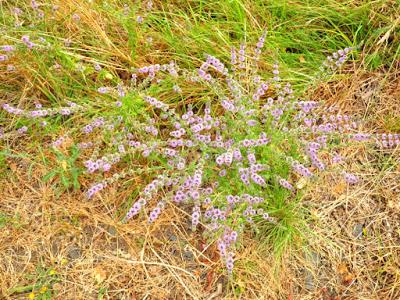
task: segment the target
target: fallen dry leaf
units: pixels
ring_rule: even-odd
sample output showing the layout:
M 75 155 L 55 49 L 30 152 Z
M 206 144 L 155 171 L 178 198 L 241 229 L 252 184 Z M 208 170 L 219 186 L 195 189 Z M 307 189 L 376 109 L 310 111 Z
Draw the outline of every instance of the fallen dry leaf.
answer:
M 93 270 L 93 277 L 98 284 L 103 282 L 107 277 L 107 275 L 106 271 L 99 266 Z
M 301 178 L 300 178 L 296 185 L 297 188 L 300 189 L 304 188 L 306 186 L 307 182 L 307 180 L 303 177 Z
M 67 161 L 63 160 L 61 163 L 61 165 L 64 171 L 66 171 L 68 166 Z
M 346 190 L 346 186 L 347 186 L 345 182 L 343 181 L 341 181 L 341 182 L 335 185 L 332 189 L 333 194 L 338 195 L 339 195 L 343 194 Z
M 347 266 L 345 263 L 341 263 L 338 267 L 337 271 L 339 274 L 341 278 L 341 280 L 344 285 L 350 285 L 353 281 L 355 278 L 353 274 L 349 271 Z
M 338 269 L 337 270 L 340 275 L 342 275 L 348 273 L 348 269 L 345 263 L 341 263 L 338 267 Z
M 348 285 L 349 285 L 353 282 L 354 278 L 353 274 L 349 273 L 348 273 L 344 276 L 343 276 L 342 280 L 343 284 Z

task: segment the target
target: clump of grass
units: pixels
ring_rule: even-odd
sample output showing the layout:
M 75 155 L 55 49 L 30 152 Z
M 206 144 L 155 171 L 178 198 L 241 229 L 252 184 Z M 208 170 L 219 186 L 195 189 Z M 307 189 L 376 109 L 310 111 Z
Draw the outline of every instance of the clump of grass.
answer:
M 11 295 L 14 294 L 26 293 L 29 292 L 27 296 L 28 299 L 33 299 L 44 300 L 51 299 L 54 294 L 51 288 L 53 284 L 59 282 L 56 271 L 54 269 L 46 270 L 42 266 L 38 266 L 36 270 L 35 274 L 31 274 L 27 275 L 27 278 L 37 281 L 34 285 L 21 286 L 13 288 L 8 291 Z
M 61 192 L 72 188 L 77 191 L 80 188 L 79 177 L 83 172 L 83 169 L 76 165 L 76 161 L 79 157 L 79 150 L 77 146 L 73 146 L 64 153 L 56 148 L 53 149 L 58 166 L 59 167 L 54 168 L 49 172 L 42 177 L 45 182 L 56 179 L 55 182 L 61 182 L 60 190 Z

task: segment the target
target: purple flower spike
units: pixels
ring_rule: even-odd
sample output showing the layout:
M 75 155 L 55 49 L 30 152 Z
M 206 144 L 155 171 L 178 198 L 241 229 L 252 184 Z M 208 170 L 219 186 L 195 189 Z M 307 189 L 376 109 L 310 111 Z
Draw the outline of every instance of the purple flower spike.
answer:
M 279 184 L 283 187 L 291 191 L 294 191 L 294 187 L 286 180 L 282 178 L 280 179 L 279 180 Z
M 6 52 L 10 52 L 15 51 L 15 47 L 10 45 L 3 45 L 5 46 L 1 46 L 0 49 Z
M 107 94 L 109 92 L 109 88 L 105 87 L 99 87 L 97 91 L 102 94 Z
M 348 184 L 354 184 L 358 183 L 359 179 L 358 181 L 357 175 L 356 177 L 355 175 L 350 173 L 345 172 L 344 171 L 343 176 L 345 180 Z

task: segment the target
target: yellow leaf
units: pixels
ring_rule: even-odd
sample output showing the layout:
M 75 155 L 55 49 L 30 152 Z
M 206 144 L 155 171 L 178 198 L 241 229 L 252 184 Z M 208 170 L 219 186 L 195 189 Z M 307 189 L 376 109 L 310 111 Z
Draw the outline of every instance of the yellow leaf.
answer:
M 15 163 L 10 163 L 9 165 L 11 169 L 13 172 L 17 171 L 18 167 Z
M 299 58 L 300 63 L 305 63 L 306 61 L 303 55 L 300 55 Z
M 54 270 L 50 270 L 49 275 L 55 275 L 56 273 L 56 271 Z
M 106 279 L 107 275 L 106 271 L 100 267 L 96 267 L 93 272 L 93 277 L 97 283 L 101 283 Z
M 346 187 L 347 187 L 344 181 L 343 181 L 339 183 L 334 186 L 332 190 L 334 194 L 335 194 L 339 195 L 344 193 L 346 191 Z
M 67 169 L 67 165 L 68 167 L 67 161 L 63 160 L 61 163 L 61 165 L 64 171 L 68 170 Z
M 338 267 L 338 273 L 341 275 L 348 273 L 348 269 L 345 263 L 341 263 Z
M 367 230 L 364 226 L 362 233 L 363 231 L 363 236 L 367 236 Z
M 354 280 L 355 279 L 353 274 L 349 273 L 347 273 L 343 278 L 343 283 L 347 285 L 350 285 Z
M 299 189 L 301 189 L 305 187 L 307 183 L 307 180 L 303 177 L 302 176 L 298 182 L 297 181 L 296 187 Z
M 105 76 L 105 78 L 109 80 L 113 79 L 113 75 L 111 73 L 107 73 Z

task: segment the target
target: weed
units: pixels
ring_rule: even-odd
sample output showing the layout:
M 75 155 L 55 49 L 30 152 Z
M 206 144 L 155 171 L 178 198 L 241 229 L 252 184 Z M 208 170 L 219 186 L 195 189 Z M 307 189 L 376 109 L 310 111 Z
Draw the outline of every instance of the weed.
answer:
M 73 145 L 70 149 L 69 153 L 65 154 L 60 151 L 56 149 L 53 150 L 56 156 L 57 164 L 58 166 L 44 176 L 42 180 L 47 181 L 57 178 L 60 183 L 62 184 L 62 188 L 65 190 L 72 188 L 77 191 L 80 187 L 80 184 L 78 179 L 83 170 L 76 165 L 76 161 L 79 156 L 79 148 Z

